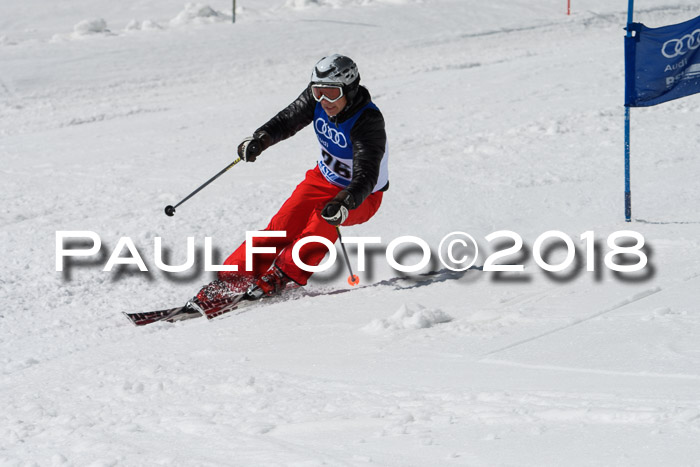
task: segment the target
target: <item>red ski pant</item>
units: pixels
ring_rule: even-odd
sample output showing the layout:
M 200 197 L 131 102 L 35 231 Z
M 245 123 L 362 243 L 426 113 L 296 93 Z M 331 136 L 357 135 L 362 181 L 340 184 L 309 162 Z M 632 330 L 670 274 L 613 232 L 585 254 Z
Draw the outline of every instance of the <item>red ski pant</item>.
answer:
M 238 265 L 238 273 L 220 272 L 219 279 L 226 280 L 228 275 L 241 276 L 245 275 L 255 279 L 261 276 L 274 264 L 293 280 L 301 285 L 305 285 L 312 273 L 299 268 L 292 259 L 292 251 L 294 244 L 304 237 L 313 236 L 322 236 L 334 244 L 338 237 L 336 228 L 325 221 L 320 215 L 323 207 L 342 189 L 329 183 L 321 173 L 317 166 L 306 173 L 306 178 L 297 186 L 292 194 L 270 221 L 264 231 L 286 231 L 285 237 L 257 237 L 252 240 L 253 247 L 274 247 L 276 253 L 254 253 L 252 271 L 246 271 L 246 243 L 241 244 L 225 261 L 224 265 Z M 346 226 L 360 224 L 369 220 L 378 210 L 383 197 L 383 192 L 375 192 L 366 198 L 360 206 L 350 211 L 347 219 L 342 225 Z M 305 265 L 316 266 L 322 261 L 328 250 L 322 243 L 312 242 L 300 247 L 299 258 Z

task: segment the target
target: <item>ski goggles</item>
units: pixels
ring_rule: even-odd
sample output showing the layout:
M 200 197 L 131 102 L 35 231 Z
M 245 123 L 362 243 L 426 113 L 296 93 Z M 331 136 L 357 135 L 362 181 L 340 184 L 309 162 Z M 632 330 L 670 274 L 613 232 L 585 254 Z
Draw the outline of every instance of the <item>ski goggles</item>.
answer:
M 335 85 L 313 84 L 311 88 L 314 99 L 318 102 L 320 102 L 324 99 L 329 102 L 332 103 L 336 102 L 343 97 L 343 91 L 342 86 Z

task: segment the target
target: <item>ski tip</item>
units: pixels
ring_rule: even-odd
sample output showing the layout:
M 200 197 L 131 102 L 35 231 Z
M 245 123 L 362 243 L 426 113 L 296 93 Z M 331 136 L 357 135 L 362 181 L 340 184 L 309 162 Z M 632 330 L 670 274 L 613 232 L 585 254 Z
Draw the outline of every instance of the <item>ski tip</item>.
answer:
M 136 323 L 129 314 L 130 313 L 124 312 L 122 312 L 122 313 L 129 322 L 136 327 L 138 327 L 138 325 Z
M 350 275 L 348 278 L 348 284 L 354 287 L 355 286 L 359 284 L 360 280 L 358 276 L 356 275 Z

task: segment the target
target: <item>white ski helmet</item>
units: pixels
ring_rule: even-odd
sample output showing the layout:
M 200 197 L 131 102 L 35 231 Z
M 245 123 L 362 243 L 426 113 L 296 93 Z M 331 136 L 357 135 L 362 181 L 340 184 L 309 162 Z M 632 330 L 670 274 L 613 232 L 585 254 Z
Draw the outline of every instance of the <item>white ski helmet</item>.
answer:
M 353 60 L 346 56 L 334 54 L 320 59 L 315 66 L 311 76 L 311 84 L 339 85 L 342 86 L 344 95 L 351 101 L 354 97 L 359 87 L 360 75 L 357 66 Z

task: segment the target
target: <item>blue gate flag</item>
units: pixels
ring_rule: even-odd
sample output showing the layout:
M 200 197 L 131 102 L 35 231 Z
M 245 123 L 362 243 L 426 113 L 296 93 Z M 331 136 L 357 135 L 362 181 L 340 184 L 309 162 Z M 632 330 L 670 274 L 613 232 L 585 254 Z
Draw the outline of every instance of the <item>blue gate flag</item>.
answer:
M 625 107 L 640 107 L 651 106 L 700 92 L 700 16 L 682 23 L 656 28 L 649 28 L 640 23 L 629 23 L 626 29 L 633 31 L 634 35 L 630 37 L 625 37 Z

